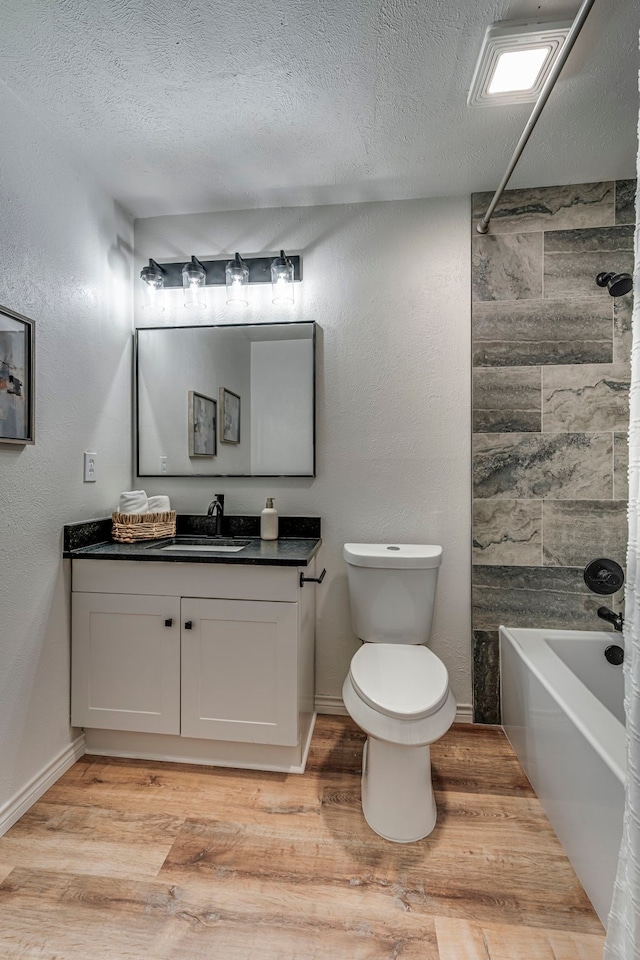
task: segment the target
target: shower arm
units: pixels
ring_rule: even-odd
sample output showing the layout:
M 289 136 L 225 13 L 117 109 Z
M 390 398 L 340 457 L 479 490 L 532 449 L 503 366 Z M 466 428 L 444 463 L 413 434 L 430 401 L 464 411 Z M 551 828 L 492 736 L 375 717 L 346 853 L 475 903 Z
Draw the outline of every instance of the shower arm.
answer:
M 503 194 L 517 164 L 569 55 L 589 13 L 596 0 L 583 0 L 553 67 L 544 83 L 529 119 L 515 149 L 506 171 L 483 217 L 477 226 L 477 232 L 481 234 L 488 233 L 491 218 L 499 201 Z

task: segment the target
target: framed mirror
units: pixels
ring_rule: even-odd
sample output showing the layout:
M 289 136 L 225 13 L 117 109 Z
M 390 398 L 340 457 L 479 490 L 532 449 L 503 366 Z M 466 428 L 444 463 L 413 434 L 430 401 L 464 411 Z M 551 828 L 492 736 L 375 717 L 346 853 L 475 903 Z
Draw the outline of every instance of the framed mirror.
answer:
M 167 476 L 300 477 L 315 476 L 315 359 L 316 325 L 312 322 L 137 328 L 135 335 L 135 368 L 137 475 L 141 477 Z

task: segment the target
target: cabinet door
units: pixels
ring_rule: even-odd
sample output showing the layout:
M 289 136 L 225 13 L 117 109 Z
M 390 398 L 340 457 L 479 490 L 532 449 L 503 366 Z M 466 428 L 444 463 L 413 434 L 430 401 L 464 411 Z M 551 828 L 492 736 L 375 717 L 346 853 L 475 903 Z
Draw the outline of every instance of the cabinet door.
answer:
M 72 724 L 91 728 L 180 734 L 180 599 L 175 597 L 74 593 L 72 599 Z
M 182 599 L 182 687 L 181 732 L 183 736 L 242 742 L 296 745 L 298 737 L 297 669 L 297 603 L 280 602 Z

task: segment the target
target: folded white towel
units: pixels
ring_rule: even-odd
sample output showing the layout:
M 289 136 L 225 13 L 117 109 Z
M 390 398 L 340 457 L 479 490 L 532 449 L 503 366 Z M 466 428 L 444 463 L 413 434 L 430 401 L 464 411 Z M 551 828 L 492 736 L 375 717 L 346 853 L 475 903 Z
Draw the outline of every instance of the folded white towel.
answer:
M 169 496 L 160 495 L 155 496 L 148 497 L 148 507 L 147 512 L 151 513 L 162 512 L 167 512 L 171 510 L 170 501 Z
M 135 490 L 133 491 L 126 491 L 121 493 L 119 503 L 119 512 L 126 514 L 138 514 L 148 512 L 148 499 L 145 490 Z

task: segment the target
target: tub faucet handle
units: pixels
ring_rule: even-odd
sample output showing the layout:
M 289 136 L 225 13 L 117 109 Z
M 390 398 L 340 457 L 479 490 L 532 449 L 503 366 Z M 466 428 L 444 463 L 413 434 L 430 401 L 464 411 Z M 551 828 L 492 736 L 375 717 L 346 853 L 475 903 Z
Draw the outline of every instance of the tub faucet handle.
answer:
M 608 558 L 599 558 L 588 563 L 583 572 L 585 583 L 592 592 L 601 595 L 610 595 L 618 591 L 624 585 L 624 573 L 619 564 Z

